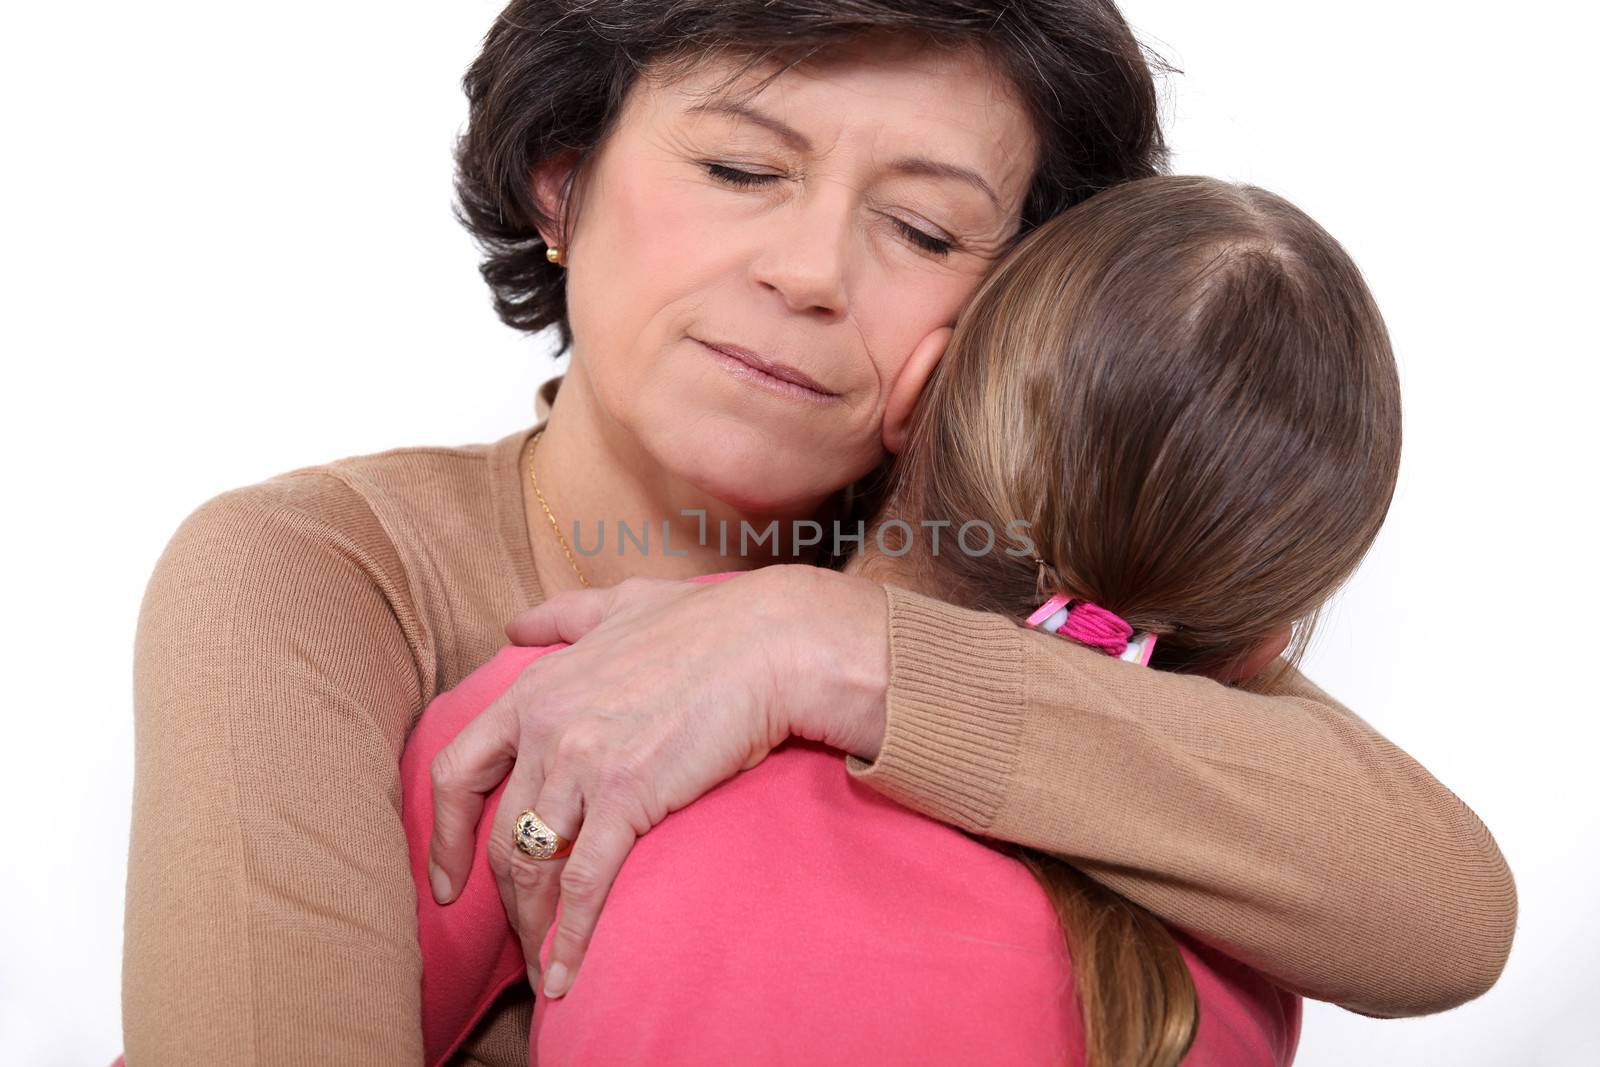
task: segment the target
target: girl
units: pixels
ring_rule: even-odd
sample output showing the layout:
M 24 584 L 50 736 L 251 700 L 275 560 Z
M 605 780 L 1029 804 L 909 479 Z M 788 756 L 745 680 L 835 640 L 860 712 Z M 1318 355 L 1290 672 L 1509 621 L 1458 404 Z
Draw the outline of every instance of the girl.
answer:
M 1298 626 L 1297 662 L 1320 607 L 1353 571 L 1381 527 L 1396 481 L 1400 440 L 1399 383 L 1385 328 L 1359 273 L 1333 237 L 1285 200 L 1257 188 L 1195 177 L 1152 177 L 1107 190 L 1028 235 L 982 286 L 956 330 L 913 416 L 868 539 L 845 569 L 1036 625 L 1042 640 L 1068 640 L 1145 667 L 1255 685 Z M 614 885 L 578 981 L 561 1000 L 538 1000 L 529 1045 L 538 1063 L 1085 1063 L 1089 1064 L 1288 1063 L 1298 1036 L 1299 1001 L 1211 946 L 1192 940 L 1053 855 L 967 835 L 885 800 L 838 773 L 838 754 L 799 739 L 665 820 L 639 841 Z M 426 880 L 432 756 L 532 660 L 560 646 L 507 649 L 426 711 L 404 755 L 405 811 L 420 907 L 427 1062 L 440 1063 L 500 991 L 523 977 L 523 961 L 492 887 L 483 840 L 466 891 L 447 908 L 434 904 Z M 1241 759 L 1232 737 L 1215 737 L 1216 760 Z M 1130 780 L 1121 802 L 1140 804 L 1140 781 Z

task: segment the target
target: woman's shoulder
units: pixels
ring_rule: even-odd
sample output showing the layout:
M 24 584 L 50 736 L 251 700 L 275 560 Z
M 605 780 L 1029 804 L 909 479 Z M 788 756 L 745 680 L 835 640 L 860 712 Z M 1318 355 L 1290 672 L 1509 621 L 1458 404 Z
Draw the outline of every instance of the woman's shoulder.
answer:
M 397 447 L 294 468 L 250 484 L 229 489 L 204 500 L 183 519 L 168 545 L 168 553 L 204 544 L 208 557 L 222 551 L 238 556 L 260 552 L 291 535 L 296 542 L 338 554 L 362 567 L 395 578 L 423 563 L 432 573 L 448 575 L 482 568 L 487 554 L 490 571 L 510 564 L 523 523 L 517 460 L 531 429 L 524 428 L 489 443 Z
M 396 608 L 409 601 L 409 584 L 401 552 L 374 507 L 370 496 L 338 474 L 337 463 L 299 468 L 217 493 L 198 504 L 179 522 L 158 557 L 145 588 L 141 610 L 141 634 L 159 619 L 170 625 L 204 616 L 219 621 L 245 606 L 268 617 L 285 629 L 316 614 L 349 618 L 355 601 L 380 609 Z M 366 615 L 391 616 L 399 612 L 375 609 Z
M 364 511 L 377 514 L 401 505 L 419 516 L 471 499 L 482 500 L 494 473 L 494 460 L 515 449 L 530 431 L 524 429 L 492 443 L 406 446 L 342 457 L 320 463 L 293 468 L 262 480 L 223 491 L 201 502 L 184 521 L 211 526 L 243 522 L 250 529 L 258 528 L 261 520 L 274 514 L 291 513 L 338 528 L 360 529 Z
M 410 450 L 393 450 L 291 469 L 256 482 L 229 488 L 202 501 L 182 519 L 165 547 L 153 578 L 186 582 L 236 569 L 253 569 L 271 562 L 279 578 L 292 584 L 302 574 L 344 557 L 375 577 L 401 578 L 404 570 L 392 525 L 380 517 L 402 493 L 396 493 L 398 466 L 390 457 Z
M 532 573 L 518 472 L 521 448 L 531 430 L 523 429 L 486 444 L 399 447 L 303 466 L 213 495 L 194 508 L 173 532 L 151 576 L 145 598 L 169 601 L 228 598 L 246 581 L 258 596 L 280 606 L 283 619 L 305 612 L 362 613 L 375 626 L 398 627 L 417 656 L 430 661 L 424 693 L 448 686 L 499 647 L 504 620 L 532 601 Z
M 451 445 L 412 445 L 343 457 L 322 463 L 295 468 L 234 492 L 301 509 L 335 521 L 347 518 L 357 501 L 390 525 L 420 532 L 431 526 L 487 528 L 488 511 L 497 493 L 517 486 L 518 457 L 533 428 L 522 428 L 492 442 Z M 393 529 L 394 536 L 401 537 L 406 530 Z

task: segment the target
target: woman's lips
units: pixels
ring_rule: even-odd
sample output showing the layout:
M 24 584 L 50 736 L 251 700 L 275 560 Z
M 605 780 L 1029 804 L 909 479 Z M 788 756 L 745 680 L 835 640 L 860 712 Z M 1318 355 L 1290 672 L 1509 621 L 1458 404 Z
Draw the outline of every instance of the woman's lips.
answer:
M 695 339 L 732 372 L 779 395 L 814 402 L 830 402 L 838 399 L 838 395 L 824 389 L 810 377 L 791 367 L 771 362 L 745 349 L 715 342 L 707 342 Z

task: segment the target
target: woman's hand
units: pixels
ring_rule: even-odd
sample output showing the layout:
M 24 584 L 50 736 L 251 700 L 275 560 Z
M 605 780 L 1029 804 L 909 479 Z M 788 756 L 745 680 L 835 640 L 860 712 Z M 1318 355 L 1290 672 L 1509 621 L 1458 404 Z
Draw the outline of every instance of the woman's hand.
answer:
M 507 913 L 521 941 L 531 983 L 538 989 L 540 947 L 561 901 L 544 994 L 560 997 L 576 975 L 608 891 L 635 840 L 667 816 L 761 759 L 792 733 L 872 760 L 881 746 L 888 671 L 887 605 L 882 587 L 868 580 L 806 566 L 781 564 L 717 582 L 635 578 L 608 589 L 565 592 L 509 622 L 507 636 L 522 646 L 574 642 L 529 664 L 517 681 L 458 735 L 432 764 L 435 822 L 430 848 L 434 895 L 442 904 L 456 898 L 468 874 L 484 798 L 511 772 L 493 821 L 488 854 Z M 575 845 L 566 859 L 537 861 L 514 847 L 513 829 L 518 813 L 529 808 Z

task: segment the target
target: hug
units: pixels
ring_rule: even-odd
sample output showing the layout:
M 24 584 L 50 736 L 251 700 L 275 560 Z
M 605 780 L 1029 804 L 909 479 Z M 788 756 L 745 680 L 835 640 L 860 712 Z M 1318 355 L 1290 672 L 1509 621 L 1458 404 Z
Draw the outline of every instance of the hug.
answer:
M 471 113 L 456 155 L 459 216 L 479 242 L 497 314 L 516 330 L 555 332 L 569 367 L 540 391 L 535 423 L 487 444 L 401 448 L 300 468 L 206 501 L 176 531 L 145 591 L 136 646 L 136 779 L 125 940 L 124 1019 L 128 1063 L 1289 1063 L 1305 996 L 1381 1017 L 1438 1012 L 1481 995 L 1504 967 L 1517 914 L 1512 876 L 1486 827 L 1447 787 L 1296 668 L 1320 608 L 1357 567 L 1382 525 L 1399 472 L 1399 382 L 1384 323 L 1358 270 L 1332 236 L 1283 198 L 1251 186 L 1168 174 L 1151 63 L 1111 2 L 514 2 L 498 17 L 464 82 Z M 799 559 L 773 544 L 730 555 L 685 511 L 737 528 L 809 520 L 869 537 Z M 668 525 L 681 552 L 583 554 L 574 535 L 600 524 Z M 1025 524 L 1033 552 L 928 542 L 920 524 Z

